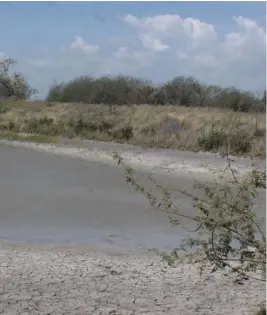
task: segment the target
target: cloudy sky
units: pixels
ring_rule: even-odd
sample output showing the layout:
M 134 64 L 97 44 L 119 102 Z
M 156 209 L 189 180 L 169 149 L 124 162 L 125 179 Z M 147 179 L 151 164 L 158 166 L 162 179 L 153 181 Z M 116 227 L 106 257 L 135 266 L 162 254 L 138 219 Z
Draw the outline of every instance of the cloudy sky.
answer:
M 86 74 L 94 76 L 124 74 L 152 80 L 157 84 L 179 75 L 192 76 L 206 83 L 228 86 L 233 85 L 241 89 L 256 90 L 265 88 L 265 55 L 266 51 L 265 2 L 0 2 L 1 25 L 0 30 L 0 58 L 11 57 L 19 62 L 15 69 L 24 73 L 31 84 L 39 90 L 39 98 L 45 97 L 50 86 L 55 82 L 67 81 L 75 77 Z

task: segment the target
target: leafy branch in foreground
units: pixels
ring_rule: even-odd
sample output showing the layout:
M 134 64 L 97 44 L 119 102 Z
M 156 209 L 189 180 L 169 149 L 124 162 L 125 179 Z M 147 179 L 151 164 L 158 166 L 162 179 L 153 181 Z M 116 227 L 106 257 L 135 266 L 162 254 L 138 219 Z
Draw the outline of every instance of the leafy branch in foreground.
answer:
M 192 198 L 194 202 L 195 215 L 189 215 L 181 210 L 174 202 L 170 190 L 156 182 L 150 175 L 149 178 L 162 195 L 159 199 L 138 183 L 135 177 L 135 170 L 126 165 L 123 159 L 115 152 L 113 156 L 116 161 L 124 168 L 126 176 L 126 181 L 134 186 L 136 190 L 142 193 L 153 207 L 167 214 L 171 223 L 188 231 L 185 224 L 183 222 L 184 218 L 194 223 L 195 229 L 190 233 L 197 233 L 195 237 L 191 237 L 184 240 L 179 248 L 175 249 L 169 254 L 158 252 L 171 266 L 178 258 L 177 251 L 182 250 L 197 249 L 203 258 L 201 261 L 201 271 L 205 268 L 212 267 L 212 271 L 228 267 L 233 272 L 237 274 L 239 280 L 249 277 L 253 277 L 258 280 L 265 281 L 266 269 L 266 236 L 262 226 L 263 220 L 258 220 L 253 210 L 253 206 L 257 195 L 257 189 L 262 188 L 266 189 L 266 172 L 254 170 L 244 179 L 241 180 L 237 179 L 236 172 L 232 167 L 228 152 L 225 153 L 228 161 L 228 166 L 234 179 L 233 183 L 223 184 L 202 184 L 198 183 L 194 185 L 195 192 L 199 191 L 202 192 L 202 197 L 190 193 L 185 189 L 176 191 Z M 263 277 L 253 276 L 249 272 L 260 271 Z

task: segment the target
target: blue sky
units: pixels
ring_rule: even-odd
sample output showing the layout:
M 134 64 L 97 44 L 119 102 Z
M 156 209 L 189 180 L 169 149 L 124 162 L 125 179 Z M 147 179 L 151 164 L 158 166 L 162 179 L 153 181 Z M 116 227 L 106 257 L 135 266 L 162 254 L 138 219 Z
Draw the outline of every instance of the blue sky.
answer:
M 265 46 L 266 42 L 265 19 L 265 2 L 168 2 L 0 2 L 0 35 L 1 41 L 0 58 L 11 57 L 19 61 L 15 69 L 24 73 L 31 84 L 39 90 L 39 98 L 45 97 L 50 86 L 55 82 L 67 81 L 77 76 L 87 74 L 96 76 L 121 74 L 130 75 L 152 80 L 157 83 L 170 79 L 178 75 L 193 76 L 204 82 L 226 86 L 233 85 L 242 89 L 258 90 L 265 88 Z

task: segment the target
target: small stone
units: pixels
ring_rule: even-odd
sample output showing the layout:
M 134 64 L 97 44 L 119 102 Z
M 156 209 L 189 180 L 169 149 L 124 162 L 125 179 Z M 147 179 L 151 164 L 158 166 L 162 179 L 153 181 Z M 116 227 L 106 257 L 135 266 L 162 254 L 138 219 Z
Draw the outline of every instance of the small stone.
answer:
M 192 302 L 186 302 L 185 305 L 186 308 L 189 309 L 195 309 L 196 307 L 196 305 Z

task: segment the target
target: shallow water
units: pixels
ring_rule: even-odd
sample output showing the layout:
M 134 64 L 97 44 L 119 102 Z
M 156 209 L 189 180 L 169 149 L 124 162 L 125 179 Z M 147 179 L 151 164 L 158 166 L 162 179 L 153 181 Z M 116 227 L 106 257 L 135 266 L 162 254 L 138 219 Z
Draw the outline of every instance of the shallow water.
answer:
M 151 209 L 146 199 L 125 182 L 125 177 L 121 168 L 111 166 L 107 166 L 100 162 L 98 163 L 44 153 L 26 149 L 0 145 L 0 239 L 12 242 L 59 244 L 91 244 L 108 248 L 125 248 L 129 249 L 148 248 L 170 249 L 178 246 L 181 238 L 185 236 L 183 230 L 171 227 L 166 217 L 161 213 Z M 179 195 L 178 201 L 188 212 L 192 211 L 189 198 Z M 181 187 L 192 185 L 192 180 L 185 178 L 180 178 L 174 182 Z M 260 212 L 264 213 L 264 205 L 261 199 L 258 205 Z M 162 175 L 160 179 L 174 181 L 167 175 Z
M 0 145 L 0 152 L 1 159 L 0 168 L 0 199 L 1 203 L 0 214 L 0 238 L 11 242 L 44 243 L 90 243 L 115 247 L 151 247 L 170 248 L 177 245 L 177 229 L 171 227 L 162 214 L 151 210 L 145 198 L 135 192 L 131 186 L 125 183 L 125 178 L 121 169 L 116 167 L 105 166 L 100 163 L 87 162 L 66 157 L 61 157 L 25 149 L 10 147 Z

